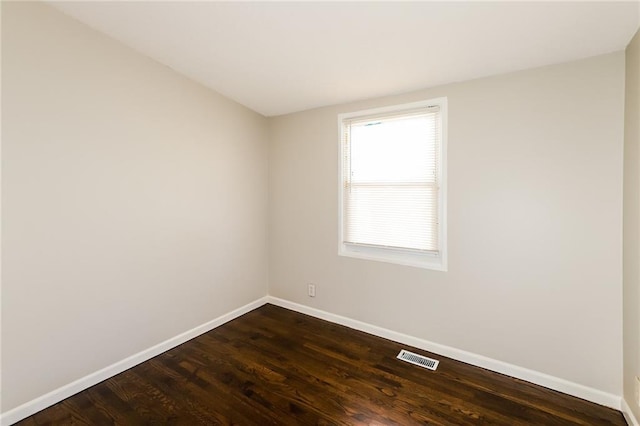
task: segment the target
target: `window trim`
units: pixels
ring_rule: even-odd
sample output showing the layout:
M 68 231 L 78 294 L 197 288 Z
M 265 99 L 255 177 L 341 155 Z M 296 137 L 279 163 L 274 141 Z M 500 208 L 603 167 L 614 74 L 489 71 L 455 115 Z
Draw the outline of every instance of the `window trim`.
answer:
M 447 97 L 441 97 L 433 99 L 358 111 L 338 114 L 338 203 L 338 255 L 347 257 L 391 263 L 439 271 L 448 271 L 447 252 L 447 153 L 448 120 Z M 439 160 L 440 166 L 438 179 L 440 183 L 439 194 L 439 224 L 438 228 L 439 236 L 439 253 L 419 253 L 408 249 L 375 247 L 344 242 L 344 182 L 343 129 L 345 119 L 364 118 L 371 116 L 401 113 L 430 106 L 440 106 L 440 112 L 441 144 L 439 152 Z

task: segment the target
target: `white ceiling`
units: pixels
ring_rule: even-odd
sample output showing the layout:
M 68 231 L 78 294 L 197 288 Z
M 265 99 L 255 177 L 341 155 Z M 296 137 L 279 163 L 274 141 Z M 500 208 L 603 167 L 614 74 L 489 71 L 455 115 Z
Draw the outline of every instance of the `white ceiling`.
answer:
M 640 9 L 637 2 L 332 2 L 83 2 L 51 2 L 53 6 L 191 78 L 266 116 L 273 116 L 333 104 L 405 92 L 447 83 L 578 59 L 624 49 L 638 27 Z

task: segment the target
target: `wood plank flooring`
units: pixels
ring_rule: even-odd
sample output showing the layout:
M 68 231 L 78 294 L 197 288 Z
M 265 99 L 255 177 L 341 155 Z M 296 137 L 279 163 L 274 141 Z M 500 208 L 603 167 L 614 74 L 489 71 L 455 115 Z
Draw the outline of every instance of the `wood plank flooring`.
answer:
M 271 305 L 266 305 L 237 319 L 63 401 L 17 424 L 24 425 L 230 425 L 465 425 L 626 425 L 620 412 L 499 374 Z M 438 370 L 434 372 L 394 359 L 402 347 L 440 360 Z

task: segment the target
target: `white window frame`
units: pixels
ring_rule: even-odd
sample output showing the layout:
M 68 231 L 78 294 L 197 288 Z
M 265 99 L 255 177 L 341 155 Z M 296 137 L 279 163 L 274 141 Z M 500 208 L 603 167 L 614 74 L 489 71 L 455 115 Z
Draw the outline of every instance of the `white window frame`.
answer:
M 354 258 L 386 262 L 440 271 L 447 271 L 448 267 L 447 260 L 447 129 L 447 97 L 359 111 L 339 114 L 338 118 L 339 142 L 339 155 L 338 204 L 339 208 L 338 221 L 339 230 L 338 241 L 338 255 Z M 395 114 L 431 106 L 440 106 L 440 114 L 441 143 L 439 151 L 439 171 L 438 180 L 440 184 L 439 195 L 438 253 L 424 253 L 409 249 L 371 246 L 344 243 L 344 184 L 345 180 L 344 171 L 343 139 L 344 121 L 348 119 L 359 118 L 365 118 L 369 116 L 378 116 L 382 114 Z

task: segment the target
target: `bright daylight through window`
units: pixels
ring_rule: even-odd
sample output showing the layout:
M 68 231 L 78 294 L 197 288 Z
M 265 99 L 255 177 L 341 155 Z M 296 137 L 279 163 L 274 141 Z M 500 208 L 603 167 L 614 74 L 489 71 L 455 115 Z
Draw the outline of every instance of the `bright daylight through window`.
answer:
M 340 115 L 341 143 L 340 216 L 340 255 L 383 261 L 446 271 L 446 188 L 445 183 L 446 149 L 446 98 Z

